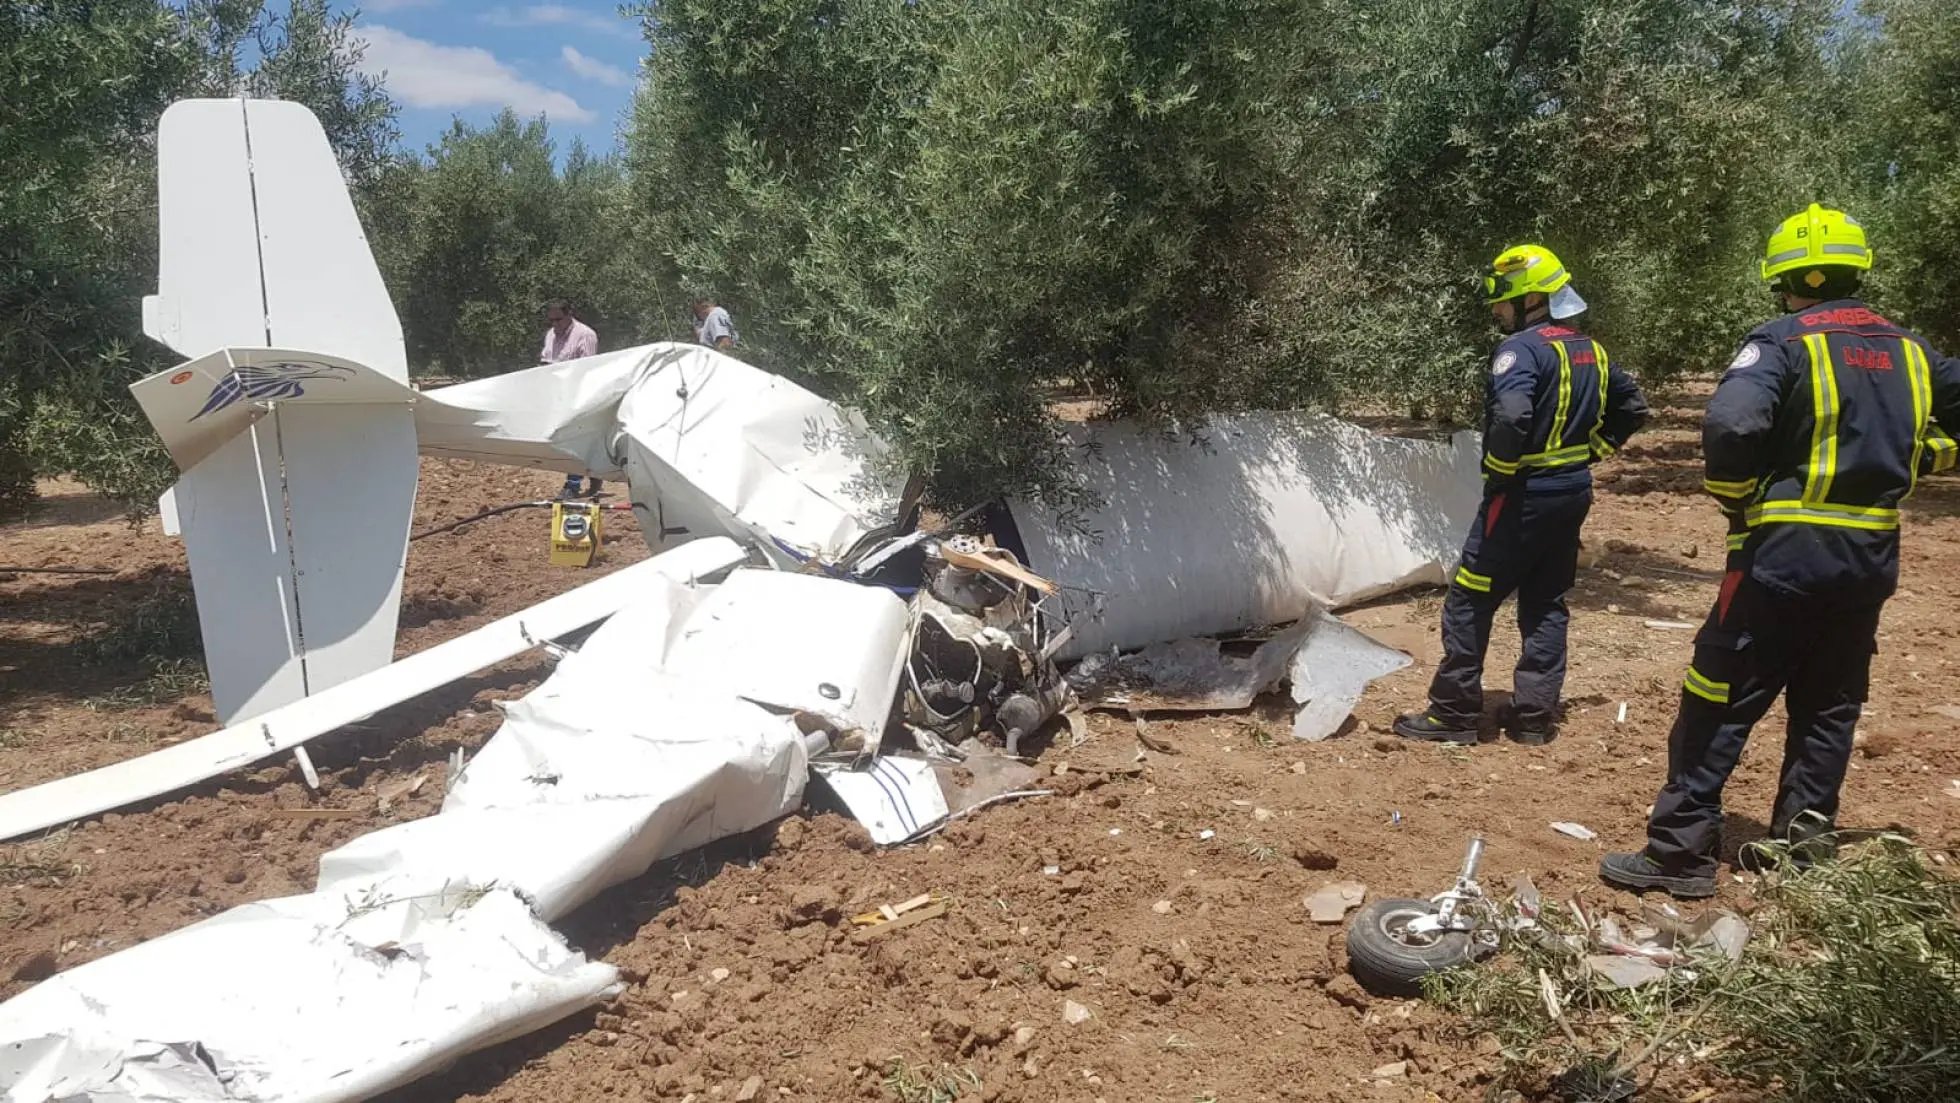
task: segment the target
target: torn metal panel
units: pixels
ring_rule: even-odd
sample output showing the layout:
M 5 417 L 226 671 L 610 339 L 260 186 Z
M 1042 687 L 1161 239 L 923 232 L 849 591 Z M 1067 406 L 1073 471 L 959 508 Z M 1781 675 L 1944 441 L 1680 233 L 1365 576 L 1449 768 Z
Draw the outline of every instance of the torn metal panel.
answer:
M 890 527 L 901 512 L 899 489 L 882 469 L 886 448 L 857 415 L 794 384 L 714 350 L 693 346 L 654 346 L 663 350 L 658 369 L 621 400 L 618 417 L 627 477 L 634 484 L 635 503 L 659 518 L 647 531 L 681 530 L 691 535 L 718 533 L 758 539 L 777 562 L 790 567 L 812 559 L 835 565 L 861 541 Z
M 1029 501 L 1009 503 L 1031 570 L 1101 595 L 1099 616 L 1085 619 L 1060 657 L 1067 658 L 1194 636 L 1230 634 L 1303 619 L 1317 603 L 1336 607 L 1412 585 L 1442 582 L 1480 497 L 1476 435 L 1462 432 L 1447 444 L 1386 437 L 1324 415 L 1265 412 L 1214 418 L 1187 440 L 1119 422 L 1079 427 L 1071 431 L 1077 475 L 1103 505 L 1080 517 Z
M 605 617 L 666 581 L 705 577 L 739 563 L 745 555 L 731 540 L 699 541 L 605 577 L 365 675 L 228 728 L 127 761 L 0 796 L 0 839 L 13 838 L 171 792 L 282 752 Z
M 1321 609 L 1305 622 L 1310 627 L 1289 665 L 1288 677 L 1294 702 L 1299 706 L 1292 726 L 1295 739 L 1318 742 L 1336 733 L 1347 720 L 1371 681 L 1410 666 L 1413 660 L 1404 652 L 1388 647 Z
M 1094 655 L 1080 662 L 1067 679 L 1088 706 L 1133 711 L 1225 711 L 1243 709 L 1284 680 L 1290 682 L 1297 709 L 1293 726 L 1294 738 L 1316 742 L 1333 734 L 1344 724 L 1370 682 L 1409 665 L 1412 659 L 1344 623 L 1321 608 L 1257 646 L 1249 655 L 1227 655 L 1220 640 L 1199 637 L 1160 644 L 1121 657 Z
M 880 728 L 896 691 L 896 659 L 903 654 L 903 610 L 891 594 L 828 579 L 739 570 L 718 587 L 692 587 L 673 581 L 611 617 L 538 688 L 507 707 L 505 723 L 453 783 L 439 815 L 366 835 L 322 857 L 319 892 L 346 897 L 420 895 L 454 882 L 516 887 L 547 921 L 563 915 L 611 885 L 638 876 L 658 860 L 774 820 L 801 805 L 809 762 L 804 733 L 788 711 L 816 704 L 848 710 L 833 718 L 848 731 L 875 719 Z M 734 668 L 784 668 L 782 681 L 756 682 Z M 772 639 L 787 647 L 782 663 L 771 659 Z M 834 700 L 805 684 L 837 688 Z M 812 650 L 806 641 L 826 638 L 830 645 Z
M 1225 711 L 1245 709 L 1284 679 L 1313 623 L 1308 621 L 1289 627 L 1244 656 L 1226 654 L 1217 638 L 1191 638 L 1153 645 L 1135 653 L 1109 658 L 1094 655 L 1080 663 L 1069 677 L 1080 698 L 1093 707 L 1119 708 L 1134 711 Z
M 244 905 L 182 930 L 65 971 L 0 1006 L 0 1052 L 13 1056 L 0 1070 L 4 1098 L 39 1103 L 322 1101 L 365 1099 L 440 1069 L 468 1053 L 543 1026 L 604 998 L 618 982 L 615 970 L 571 950 L 510 891 L 459 888 L 434 900 L 368 900 L 353 908 L 334 896 L 312 894 Z M 350 930 L 354 918 L 367 923 L 366 931 Z
M 629 348 L 571 361 L 548 364 L 419 393 L 415 416 L 420 451 L 429 455 L 616 478 L 622 474 L 616 451 L 620 435 L 618 414 L 620 402 L 632 388 L 685 350 L 686 346 L 656 345 Z
M 925 759 L 883 754 L 861 769 L 840 763 L 817 763 L 816 772 L 866 829 L 877 845 L 894 845 L 906 841 L 946 820 L 949 812 L 946 796 L 932 764 Z
M 976 742 L 969 742 L 961 748 L 965 753 L 958 764 L 935 763 L 934 769 L 952 816 L 958 816 L 978 809 L 1009 794 L 1028 789 L 1041 778 L 1043 771 Z
M 669 673 L 770 708 L 806 714 L 820 719 L 848 749 L 876 750 L 890 711 L 905 661 L 908 627 L 906 605 L 891 591 L 809 575 L 750 569 L 736 571 L 692 612 L 665 665 Z
M 505 723 L 453 782 L 440 815 L 374 832 L 323 856 L 318 892 L 412 896 L 451 883 L 492 883 L 517 888 L 546 921 L 558 918 L 612 885 L 639 875 L 663 858 L 774 820 L 801 805 L 808 762 L 802 733 L 792 719 L 736 697 L 724 688 L 663 669 L 692 644 L 680 626 L 704 605 L 702 589 L 673 581 L 611 617 L 537 689 L 505 707 Z

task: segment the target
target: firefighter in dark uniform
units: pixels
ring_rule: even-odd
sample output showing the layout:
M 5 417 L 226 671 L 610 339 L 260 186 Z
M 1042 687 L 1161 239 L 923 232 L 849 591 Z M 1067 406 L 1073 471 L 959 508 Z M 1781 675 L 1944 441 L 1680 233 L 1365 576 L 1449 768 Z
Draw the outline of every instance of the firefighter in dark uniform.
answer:
M 1518 246 L 1501 253 L 1486 279 L 1487 300 L 1505 337 L 1493 357 L 1486 380 L 1483 467 L 1486 489 L 1445 601 L 1441 629 L 1444 655 L 1429 690 L 1429 709 L 1399 717 L 1393 729 L 1405 738 L 1458 743 L 1478 742 L 1483 708 L 1482 672 L 1496 611 L 1515 590 L 1523 648 L 1515 673 L 1512 706 L 1502 723 L 1516 742 L 1538 745 L 1555 738 L 1557 709 L 1566 672 L 1568 615 L 1565 598 L 1574 581 L 1581 528 L 1592 504 L 1591 464 L 1616 452 L 1644 423 L 1648 409 L 1635 381 L 1612 365 L 1602 345 L 1564 322 L 1587 309 L 1560 260 L 1543 246 Z
M 1707 407 L 1703 430 L 1706 484 L 1729 521 L 1728 560 L 1717 600 L 1695 643 L 1669 745 L 1668 779 L 1651 813 L 1645 849 L 1602 859 L 1601 876 L 1617 886 L 1696 898 L 1713 895 L 1722 827 L 1721 794 L 1754 724 L 1785 694 L 1788 724 L 1780 783 L 1770 822 L 1772 838 L 1791 844 L 1790 859 L 1799 868 L 1833 851 L 1829 841 L 1867 687 L 1881 608 L 1897 585 L 1901 505 L 1922 475 L 1952 468 L 1957 451 L 1948 430 L 1960 429 L 1960 362 L 1943 358 L 1921 338 L 1881 317 L 1857 298 L 1861 273 L 1873 263 L 1863 230 L 1853 218 L 1812 204 L 1771 236 L 1762 268 L 1787 313 L 1749 333 Z M 1744 869 L 1760 869 L 1772 853 L 1752 844 L 1737 855 Z

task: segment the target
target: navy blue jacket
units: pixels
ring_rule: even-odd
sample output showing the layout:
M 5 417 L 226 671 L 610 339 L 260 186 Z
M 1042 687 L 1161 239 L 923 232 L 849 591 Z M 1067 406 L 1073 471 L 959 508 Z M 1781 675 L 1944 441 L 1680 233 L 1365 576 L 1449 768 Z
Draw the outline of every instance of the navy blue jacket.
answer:
M 1540 323 L 1513 334 L 1500 344 L 1491 362 L 1486 387 L 1483 463 L 1486 479 L 1493 488 L 1522 484 L 1528 493 L 1566 492 L 1591 486 L 1590 465 L 1616 452 L 1645 422 L 1649 409 L 1635 381 L 1612 365 L 1603 345 L 1582 333 L 1558 323 Z
M 1830 301 L 1771 321 L 1752 331 L 1732 361 L 1707 408 L 1703 430 L 1707 489 L 1731 516 L 1731 550 L 1747 550 L 1752 575 L 1778 593 L 1858 601 L 1883 600 L 1897 587 L 1899 508 L 1922 475 L 1953 468 L 1957 451 L 1950 431 L 1960 430 L 1960 362 L 1943 357 L 1920 337 L 1880 316 L 1859 300 Z

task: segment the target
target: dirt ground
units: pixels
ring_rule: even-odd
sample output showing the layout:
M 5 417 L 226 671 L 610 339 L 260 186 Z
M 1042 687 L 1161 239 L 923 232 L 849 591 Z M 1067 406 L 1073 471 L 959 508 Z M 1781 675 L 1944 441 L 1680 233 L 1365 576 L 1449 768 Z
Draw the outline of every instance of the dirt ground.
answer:
M 851 822 L 821 808 L 669 863 L 604 895 L 561 926 L 575 945 L 620 967 L 631 984 L 611 1005 L 485 1053 L 395 1095 L 396 1101 L 593 1099 L 1003 1101 L 1482 1100 L 1497 1050 L 1422 1003 L 1369 999 L 1343 972 L 1341 928 L 1310 922 L 1302 899 L 1331 880 L 1362 881 L 1371 897 L 1427 895 L 1445 888 L 1473 833 L 1488 839 L 1487 884 L 1528 872 L 1549 897 L 1633 907 L 1592 873 L 1603 849 L 1634 846 L 1664 770 L 1665 742 L 1692 633 L 1648 622 L 1698 622 L 1714 594 L 1723 530 L 1699 494 L 1695 410 L 1677 404 L 1602 473 L 1587 542 L 1602 555 L 1575 591 L 1570 713 L 1560 740 L 1546 748 L 1411 746 L 1384 734 L 1395 713 L 1419 703 L 1436 655 L 1437 591 L 1410 594 L 1347 613 L 1347 620 L 1416 655 L 1417 665 L 1374 686 L 1346 734 L 1317 745 L 1292 744 L 1279 703 L 1245 714 L 1150 720 L 1151 733 L 1179 752 L 1143 757 L 1127 717 L 1094 716 L 1087 744 L 1039 749 L 1055 797 L 994 807 L 923 844 L 879 853 Z M 310 795 L 289 760 L 0 850 L 0 994 L 248 900 L 309 890 L 319 854 L 389 821 L 433 813 L 450 751 L 478 747 L 498 726 L 493 701 L 522 695 L 548 673 L 547 659 L 528 655 L 312 745 L 325 791 Z M 74 487 L 55 486 L 43 514 L 0 530 L 0 567 L 81 566 L 113 570 L 97 577 L 0 573 L 0 789 L 30 785 L 200 735 L 215 725 L 193 665 L 177 660 L 188 588 L 180 545 L 149 522 L 134 530 Z M 1886 611 L 1870 707 L 1845 796 L 1845 826 L 1907 828 L 1938 848 L 1960 849 L 1960 744 L 1952 718 L 1928 710 L 1960 701 L 1953 614 L 1960 591 L 1960 482 L 1935 481 L 1910 504 L 1902 590 Z M 577 576 L 547 566 L 544 513 L 525 510 L 411 544 L 399 650 L 410 653 L 572 586 Z M 433 459 L 425 463 L 416 531 L 493 505 L 547 495 L 558 477 Z M 1779 715 L 1772 715 L 1730 788 L 1730 847 L 1762 834 L 1777 771 Z M 844 917 L 930 891 L 947 899 L 947 915 L 859 946 Z M 608 570 L 646 555 L 628 513 L 610 515 Z M 1488 684 L 1501 689 L 1517 640 L 1501 633 Z M 381 813 L 376 794 L 420 775 L 428 784 Z M 1747 908 L 1750 879 L 1725 875 L 1722 904 Z M 1554 833 L 1552 821 L 1577 821 L 1599 832 L 1595 843 Z M 1664 1084 L 1654 1098 L 1708 1099 Z M 1716 1101 L 1751 1098 L 1716 1086 Z

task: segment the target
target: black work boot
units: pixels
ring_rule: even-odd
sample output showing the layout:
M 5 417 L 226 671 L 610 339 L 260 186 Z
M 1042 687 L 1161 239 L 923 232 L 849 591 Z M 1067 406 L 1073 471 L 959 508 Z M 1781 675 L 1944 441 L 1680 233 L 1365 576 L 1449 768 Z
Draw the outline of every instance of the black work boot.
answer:
M 1638 891 L 1658 890 L 1680 899 L 1702 899 L 1715 896 L 1716 886 L 1713 874 L 1691 874 L 1673 870 L 1650 857 L 1644 852 L 1607 854 L 1599 863 L 1599 875 L 1609 884 Z
M 1478 743 L 1480 737 L 1476 725 L 1465 726 L 1441 721 L 1432 712 L 1410 712 L 1399 717 L 1393 724 L 1393 732 L 1404 738 L 1423 741 L 1464 744 Z
M 1557 739 L 1558 731 L 1556 722 L 1548 717 L 1526 721 L 1521 720 L 1514 706 L 1507 705 L 1500 711 L 1500 724 L 1511 740 L 1521 745 L 1532 746 L 1543 746 Z

